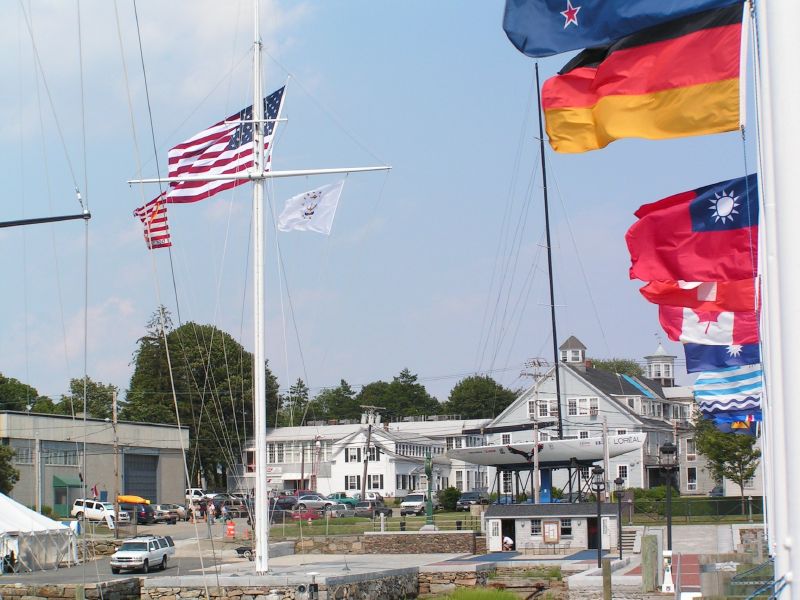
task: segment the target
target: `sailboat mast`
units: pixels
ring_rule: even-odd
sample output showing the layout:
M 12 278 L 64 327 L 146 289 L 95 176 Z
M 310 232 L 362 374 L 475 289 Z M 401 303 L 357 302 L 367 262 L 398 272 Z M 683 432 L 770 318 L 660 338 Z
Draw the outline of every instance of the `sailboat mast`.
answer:
M 563 439 L 563 427 L 559 370 L 559 360 L 556 321 L 553 272 L 551 234 L 550 227 L 545 148 L 542 105 L 538 61 L 535 65 L 536 86 L 538 105 L 538 116 L 540 153 L 543 187 L 543 197 L 546 239 L 550 304 L 552 343 L 553 349 L 558 427 L 558 438 Z
M 268 538 L 269 534 L 268 511 L 269 502 L 266 483 L 266 422 L 266 388 L 264 327 L 265 319 L 264 276 L 265 231 L 264 222 L 264 177 L 254 179 L 253 186 L 253 272 L 254 349 L 253 364 L 254 372 L 253 395 L 254 417 L 253 433 L 255 445 L 255 495 L 254 504 L 255 572 L 262 575 L 268 573 Z M 253 78 L 254 95 L 253 100 L 253 143 L 254 147 L 253 170 L 257 175 L 264 172 L 264 117 L 261 76 L 261 45 L 259 25 L 260 0 L 254 0 L 254 45 Z

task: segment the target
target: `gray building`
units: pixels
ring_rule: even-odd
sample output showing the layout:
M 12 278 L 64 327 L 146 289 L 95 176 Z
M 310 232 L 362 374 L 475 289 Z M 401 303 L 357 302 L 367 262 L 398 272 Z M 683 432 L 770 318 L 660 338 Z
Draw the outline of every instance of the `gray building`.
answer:
M 89 498 L 95 495 L 101 500 L 113 501 L 115 464 L 114 455 L 115 428 L 110 421 L 58 415 L 31 414 L 22 412 L 2 411 L 0 415 L 0 439 L 15 451 L 13 466 L 20 472 L 20 478 L 9 494 L 14 500 L 31 507 L 50 506 L 60 515 L 67 515 L 73 501 L 86 493 Z M 155 502 L 184 502 L 185 477 L 183 448 L 189 448 L 189 430 L 172 425 L 120 422 L 115 426 L 118 449 L 119 478 L 118 485 L 120 494 L 138 495 Z

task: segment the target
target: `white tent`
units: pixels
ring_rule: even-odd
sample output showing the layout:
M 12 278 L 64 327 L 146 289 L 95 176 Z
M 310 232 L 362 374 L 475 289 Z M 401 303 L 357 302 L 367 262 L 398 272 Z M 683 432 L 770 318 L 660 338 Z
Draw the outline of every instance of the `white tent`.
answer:
M 26 507 L 5 495 L 0 493 L 0 559 L 6 563 L 13 556 L 15 571 L 29 571 L 58 568 L 61 562 L 75 562 L 77 545 L 75 533 L 69 526 L 46 517 Z

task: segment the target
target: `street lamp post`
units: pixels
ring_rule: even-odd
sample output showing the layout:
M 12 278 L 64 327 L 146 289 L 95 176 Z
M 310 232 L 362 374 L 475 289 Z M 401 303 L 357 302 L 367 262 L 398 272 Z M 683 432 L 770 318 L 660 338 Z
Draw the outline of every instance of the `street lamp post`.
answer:
M 671 502 L 673 473 L 678 469 L 677 452 L 677 448 L 675 444 L 668 441 L 659 448 L 659 464 L 661 469 L 666 475 L 666 507 L 667 529 L 667 549 L 664 553 L 664 577 L 662 587 L 662 592 L 667 593 L 674 593 L 674 584 L 672 578 L 672 511 Z
M 621 561 L 623 557 L 622 542 L 622 531 L 621 527 L 622 515 L 622 493 L 625 480 L 618 476 L 614 481 L 615 486 L 615 490 L 618 508 L 618 518 L 617 522 L 618 538 L 618 544 L 619 558 Z
M 671 505 L 672 487 L 672 479 L 674 471 L 678 468 L 677 459 L 677 447 L 671 442 L 667 442 L 659 448 L 659 462 L 661 470 L 666 474 L 666 506 L 667 530 L 667 549 L 672 551 L 672 509 Z
M 597 507 L 597 564 L 598 568 L 602 568 L 602 524 L 601 501 L 601 493 L 605 490 L 604 469 L 597 464 L 592 470 L 593 478 L 592 487 L 596 497 Z

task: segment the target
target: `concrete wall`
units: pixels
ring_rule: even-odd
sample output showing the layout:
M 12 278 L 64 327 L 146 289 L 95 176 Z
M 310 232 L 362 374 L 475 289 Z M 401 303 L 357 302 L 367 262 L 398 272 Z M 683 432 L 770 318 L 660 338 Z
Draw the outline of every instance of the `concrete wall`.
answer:
M 370 533 L 354 536 L 328 536 L 308 537 L 295 542 L 295 554 L 416 554 L 439 553 L 476 553 L 476 533 L 469 531 L 463 532 L 438 532 L 422 533 L 418 532 L 396 533 Z

